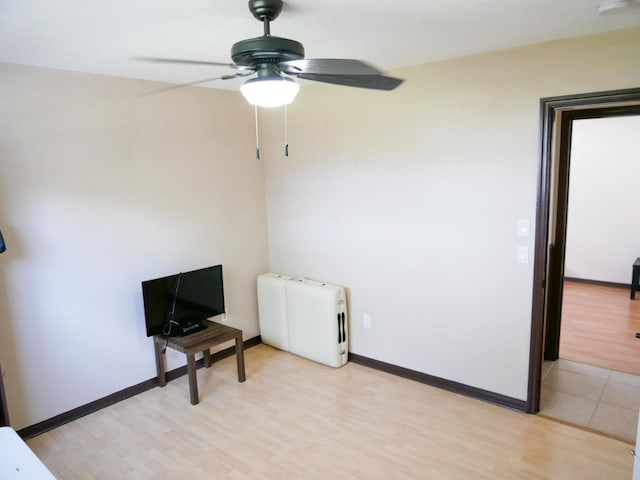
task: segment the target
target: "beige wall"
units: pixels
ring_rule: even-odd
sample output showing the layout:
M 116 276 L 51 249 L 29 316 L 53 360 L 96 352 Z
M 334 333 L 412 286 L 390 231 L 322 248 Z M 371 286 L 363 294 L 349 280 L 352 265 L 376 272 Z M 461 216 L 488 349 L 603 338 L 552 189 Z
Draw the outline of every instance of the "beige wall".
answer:
M 565 266 L 565 275 L 570 277 L 619 283 L 631 283 L 631 266 L 640 253 L 640 225 L 637 221 L 638 185 L 640 178 L 640 116 L 577 120 L 573 122 L 568 219 Z
M 0 225 L 9 249 L 0 256 L 0 357 L 4 366 L 10 416 L 15 429 L 31 425 L 155 376 L 152 341 L 145 336 L 140 281 L 222 262 L 230 324 L 243 328 L 245 339 L 258 335 L 254 276 L 268 269 L 263 164 L 255 161 L 253 112 L 238 93 L 199 89 L 185 89 L 152 96 L 139 96 L 160 86 L 145 82 L 0 64 Z M 184 354 L 168 354 L 170 369 L 185 363 Z
M 158 96 L 138 96 L 154 86 L 150 83 L 0 64 L 0 224 L 9 248 L 0 258 L 0 358 L 5 366 L 11 418 L 16 429 L 41 421 L 154 376 L 152 344 L 145 336 L 139 281 L 207 264 L 224 263 L 230 323 L 243 328 L 246 339 L 258 333 L 255 303 L 255 274 L 269 269 L 343 284 L 349 288 L 352 352 L 520 399 L 526 397 L 531 301 L 532 264 L 517 264 L 517 246 L 533 246 L 533 237 L 517 237 L 517 219 L 534 220 L 537 170 L 539 97 L 638 86 L 640 30 L 636 29 L 418 66 L 394 73 L 408 79 L 395 93 L 373 92 L 305 83 L 289 114 L 290 157 L 282 158 L 282 110 L 262 112 L 263 163 L 254 161 L 253 112 L 236 93 L 189 88 Z M 169 368 L 185 363 L 181 355 L 169 355 Z M 371 315 L 372 329 L 361 327 L 364 313 Z
M 635 87 L 640 85 L 640 28 L 435 63 L 393 72 L 407 81 L 394 92 L 371 92 L 338 87 L 304 85 L 289 113 L 290 158 L 282 158 L 282 111 L 269 112 L 265 117 L 266 169 L 271 270 L 342 284 L 350 289 L 351 352 L 519 399 L 526 399 L 531 320 L 532 264 L 517 263 L 517 246 L 533 247 L 538 165 L 540 97 Z M 532 225 L 530 238 L 518 237 L 518 219 L 529 219 Z M 363 328 L 363 314 L 372 316 L 372 329 Z

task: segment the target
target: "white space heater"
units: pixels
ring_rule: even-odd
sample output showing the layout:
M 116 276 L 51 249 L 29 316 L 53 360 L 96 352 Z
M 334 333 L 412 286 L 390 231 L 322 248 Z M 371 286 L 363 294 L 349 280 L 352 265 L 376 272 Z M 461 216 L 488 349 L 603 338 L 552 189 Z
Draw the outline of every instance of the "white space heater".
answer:
M 258 275 L 257 281 L 258 303 L 260 332 L 263 343 L 333 367 L 340 367 L 348 361 L 348 322 L 345 291 L 344 287 L 307 279 L 272 273 Z

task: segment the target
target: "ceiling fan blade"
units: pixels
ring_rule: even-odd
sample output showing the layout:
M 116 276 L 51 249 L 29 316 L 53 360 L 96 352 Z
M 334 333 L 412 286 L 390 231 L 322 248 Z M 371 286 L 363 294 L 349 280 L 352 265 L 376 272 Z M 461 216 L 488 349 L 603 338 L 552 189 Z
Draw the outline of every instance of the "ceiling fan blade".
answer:
M 380 75 L 338 75 L 312 74 L 304 73 L 297 75 L 298 78 L 332 84 L 361 88 L 390 91 L 399 86 L 404 80 Z
M 294 75 L 303 74 L 340 75 L 380 75 L 382 72 L 370 65 L 360 60 L 346 59 L 303 59 L 301 60 L 294 60 L 282 62 L 279 65 L 283 72 Z
M 178 84 L 169 86 L 149 92 L 142 94 L 141 96 L 155 95 L 156 94 L 161 93 L 190 86 L 193 86 L 213 81 L 220 80 L 228 80 L 248 76 L 253 74 L 255 72 L 252 71 L 248 72 L 240 72 L 232 74 L 198 80 L 196 81 L 182 84 Z
M 231 63 L 227 63 L 207 61 L 194 60 L 184 59 L 162 58 L 154 57 L 135 57 L 135 60 L 148 62 L 159 63 L 185 64 L 194 65 L 218 66 L 236 69 L 246 69 L 247 67 L 238 65 Z

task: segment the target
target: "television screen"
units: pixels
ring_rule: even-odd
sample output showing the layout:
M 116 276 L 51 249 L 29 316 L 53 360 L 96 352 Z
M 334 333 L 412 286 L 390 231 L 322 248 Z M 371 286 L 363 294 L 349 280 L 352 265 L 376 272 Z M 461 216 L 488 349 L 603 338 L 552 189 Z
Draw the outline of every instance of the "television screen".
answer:
M 169 335 L 169 330 L 164 328 L 171 320 L 180 327 L 197 326 L 202 320 L 225 313 L 222 265 L 209 267 L 141 282 L 142 288 L 147 336 L 151 336 L 164 333 Z M 185 328 L 185 333 L 190 332 L 191 328 Z M 177 333 L 172 329 L 172 335 Z

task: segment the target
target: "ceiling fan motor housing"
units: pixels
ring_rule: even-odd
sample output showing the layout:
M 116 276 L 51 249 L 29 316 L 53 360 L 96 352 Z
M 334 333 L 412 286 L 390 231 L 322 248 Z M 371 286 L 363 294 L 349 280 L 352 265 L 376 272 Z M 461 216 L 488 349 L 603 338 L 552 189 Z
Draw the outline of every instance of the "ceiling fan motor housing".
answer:
M 303 45 L 297 41 L 279 37 L 271 36 L 263 36 L 236 42 L 231 49 L 231 57 L 234 63 L 238 65 L 253 67 L 263 64 L 275 64 L 287 61 L 298 60 L 304 59 L 305 54 Z

